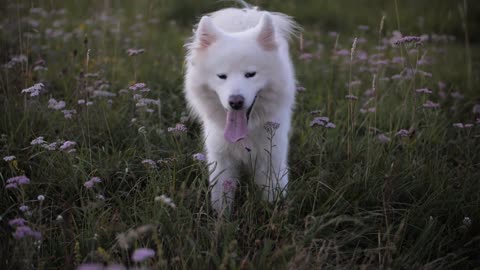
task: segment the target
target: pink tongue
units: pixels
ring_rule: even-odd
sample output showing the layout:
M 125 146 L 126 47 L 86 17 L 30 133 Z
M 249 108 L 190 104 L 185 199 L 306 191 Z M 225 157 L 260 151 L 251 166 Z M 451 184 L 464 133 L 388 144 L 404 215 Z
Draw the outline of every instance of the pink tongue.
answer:
M 227 113 L 226 126 L 224 131 L 224 135 L 225 139 L 231 143 L 234 143 L 245 138 L 247 135 L 247 123 L 246 110 L 236 110 L 234 111 L 228 111 Z

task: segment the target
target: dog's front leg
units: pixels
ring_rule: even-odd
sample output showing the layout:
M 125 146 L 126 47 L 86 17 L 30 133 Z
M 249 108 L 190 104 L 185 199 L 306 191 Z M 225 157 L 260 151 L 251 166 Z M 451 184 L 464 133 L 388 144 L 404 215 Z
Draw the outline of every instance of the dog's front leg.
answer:
M 211 151 L 207 154 L 210 167 L 210 176 L 209 180 L 211 192 L 211 200 L 212 206 L 217 213 L 220 214 L 226 209 L 230 209 L 233 201 L 238 179 L 237 170 L 231 157 L 227 153 Z

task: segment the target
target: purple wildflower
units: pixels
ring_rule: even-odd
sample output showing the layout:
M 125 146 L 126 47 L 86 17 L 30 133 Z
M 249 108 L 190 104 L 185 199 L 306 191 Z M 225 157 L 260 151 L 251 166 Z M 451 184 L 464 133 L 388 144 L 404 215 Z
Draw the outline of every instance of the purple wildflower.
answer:
M 348 94 L 350 95 L 346 95 L 345 98 L 349 100 L 358 100 L 358 97 L 354 95 Z
M 46 143 L 44 140 L 44 137 L 42 136 L 40 136 L 38 137 L 33 140 L 32 140 L 30 144 L 33 145 L 38 145 Z
M 366 31 L 370 29 L 371 28 L 367 25 L 359 25 L 358 28 L 359 30 Z
M 264 128 L 268 130 L 276 130 L 280 127 L 280 123 L 273 121 L 269 121 L 265 123 Z
M 402 75 L 400 74 L 396 74 L 392 76 L 391 79 L 394 80 L 401 80 L 402 79 Z
M 380 143 L 385 144 L 390 142 L 391 140 L 390 138 L 385 135 L 385 134 L 382 133 L 378 135 L 377 134 L 376 138 Z
M 475 104 L 472 109 L 473 114 L 480 114 L 480 104 Z
M 5 156 L 4 159 L 3 157 L 4 161 L 9 162 L 15 160 L 16 158 L 16 157 L 12 155 L 10 156 Z
M 144 83 L 136 83 L 129 87 L 130 90 L 135 91 L 140 90 L 146 87 L 146 84 Z
M 400 129 L 396 134 L 396 136 L 403 137 L 408 137 L 410 136 L 410 132 L 408 130 L 404 129 Z
M 427 100 L 426 103 L 425 102 L 422 106 L 425 108 L 432 109 L 438 109 L 440 107 L 439 103 L 435 103 L 429 100 Z
M 9 224 L 11 227 L 24 226 L 26 222 L 26 220 L 22 218 L 16 218 L 11 220 L 10 219 Z
M 439 81 L 438 84 L 439 89 L 441 90 L 445 90 L 446 86 L 446 83 L 445 83 L 441 81 Z
M 68 119 L 72 119 L 73 115 L 76 114 L 76 110 L 74 109 L 70 110 L 62 110 L 63 115 L 64 113 L 64 118 Z
M 304 92 L 308 89 L 304 87 L 302 87 L 304 86 L 297 85 L 297 92 Z
M 105 270 L 104 266 L 102 264 L 92 263 L 87 263 L 79 265 L 77 269 L 75 270 Z
M 397 64 L 403 64 L 405 62 L 405 58 L 403 57 L 393 57 L 393 59 L 391 61 L 392 63 Z
M 372 113 L 376 112 L 376 107 L 372 107 L 365 109 L 366 108 L 362 108 L 361 107 L 360 112 L 364 114 L 367 113 Z
M 54 143 L 47 144 L 43 144 L 42 147 L 50 151 L 52 151 L 56 150 L 57 144 L 57 142 L 52 142 Z
M 330 122 L 326 124 L 325 127 L 326 128 L 332 129 L 336 128 L 336 125 L 334 123 Z
M 27 236 L 30 236 L 38 240 L 42 239 L 41 238 L 41 233 L 37 231 L 32 230 L 29 226 L 18 226 L 13 234 L 13 237 L 16 239 L 21 239 Z
M 320 117 L 315 117 L 310 123 L 310 127 L 312 127 L 316 125 L 320 126 L 324 126 L 329 122 L 329 118 L 324 116 Z
M 84 186 L 88 189 L 89 189 L 93 188 L 96 183 L 100 183 L 103 181 L 98 177 L 92 177 L 92 178 L 84 183 Z
M 205 154 L 201 153 L 195 153 L 197 154 L 193 154 L 192 156 L 194 160 L 202 161 L 206 161 L 207 160 Z
M 154 199 L 154 201 L 159 202 L 161 202 L 165 204 L 174 209 L 176 208 L 176 206 L 172 199 L 166 196 L 167 195 L 162 195 L 160 196 L 156 196 Z
M 151 168 L 157 168 L 157 166 L 156 162 L 150 159 L 146 159 L 142 161 L 142 165 L 143 164 Z
M 30 183 L 30 179 L 27 177 L 23 175 L 24 176 L 18 176 L 7 179 L 6 184 L 7 182 L 6 188 L 16 188 L 21 185 L 29 184 Z
M 7 183 L 9 184 L 5 185 L 5 188 L 8 189 L 14 189 L 18 188 L 18 184 L 16 183 Z
M 93 97 L 115 97 L 116 95 L 117 94 L 108 91 L 102 90 L 95 90 L 93 93 Z
M 452 92 L 451 95 L 453 98 L 459 100 L 464 99 L 464 95 L 459 92 L 460 91 L 454 91 L 456 92 Z
M 343 50 L 336 51 L 335 54 L 339 56 L 348 56 L 350 55 L 350 51 L 346 49 L 341 49 Z
M 417 36 L 407 36 L 400 38 L 394 41 L 393 44 L 394 46 L 407 45 L 414 43 L 416 45 L 417 45 L 421 42 L 421 38 Z
M 303 53 L 299 56 L 299 60 L 309 60 L 313 59 L 314 55 L 310 53 Z
M 187 128 L 184 124 L 178 123 L 177 123 L 175 127 L 169 127 L 167 130 L 168 132 L 173 133 L 185 133 L 187 132 Z
M 69 140 L 65 141 L 60 147 L 60 150 L 65 151 L 69 151 L 73 149 L 76 145 L 76 142 L 72 141 L 67 141 Z
M 136 104 L 137 107 L 144 107 L 151 104 L 160 105 L 160 100 L 156 100 L 147 98 L 139 98 L 137 103 Z
M 38 201 L 44 201 L 45 200 L 45 196 L 43 195 L 38 195 L 37 198 Z
M 65 101 L 58 101 L 52 98 L 48 101 L 48 108 L 56 110 L 60 110 L 65 108 L 66 104 Z
M 333 37 L 337 37 L 338 35 L 338 33 L 333 31 L 329 32 L 328 31 L 328 36 Z
M 431 78 L 433 76 L 432 73 L 421 70 L 416 71 L 421 75 L 425 77 L 427 77 Z
M 456 128 L 463 129 L 464 127 L 463 123 L 454 123 L 452 126 Z
M 93 177 L 89 180 L 95 183 L 101 183 L 102 182 L 101 178 L 97 177 Z
M 30 209 L 29 206 L 23 205 L 22 204 L 19 208 L 20 211 L 25 212 L 29 210 Z
M 22 90 L 21 93 L 26 93 L 30 94 L 31 97 L 38 96 L 40 93 L 44 88 L 44 84 L 42 83 L 38 83 L 28 88 Z
M 354 80 L 356 81 L 351 81 L 351 82 L 346 84 L 346 87 L 353 87 L 361 85 L 362 82 L 359 80 Z
M 426 88 L 420 88 L 422 89 L 418 89 L 414 90 L 417 92 L 415 93 L 431 94 L 432 92 L 430 89 Z
M 222 185 L 223 189 L 223 192 L 227 193 L 231 193 L 235 192 L 236 186 L 236 181 L 233 179 L 225 179 Z
M 145 51 L 145 49 L 139 49 L 131 48 L 127 50 L 127 54 L 130 56 L 135 56 L 141 54 L 143 54 Z
M 151 249 L 147 248 L 139 248 L 134 251 L 132 255 L 132 260 L 135 262 L 142 262 L 147 259 L 151 258 L 155 256 L 155 251 Z

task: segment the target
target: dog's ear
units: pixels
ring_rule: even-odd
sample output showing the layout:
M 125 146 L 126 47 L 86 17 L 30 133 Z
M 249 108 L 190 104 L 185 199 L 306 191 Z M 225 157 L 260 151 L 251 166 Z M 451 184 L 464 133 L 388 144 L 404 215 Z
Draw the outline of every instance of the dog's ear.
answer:
M 203 16 L 200 21 L 197 28 L 195 35 L 195 44 L 197 49 L 205 49 L 212 45 L 220 36 L 222 34 L 220 29 L 217 28 L 213 23 L 210 17 L 206 16 Z
M 274 25 L 272 19 L 270 15 L 266 13 L 265 12 L 262 16 L 258 25 L 259 29 L 259 34 L 258 32 L 257 40 L 260 46 L 264 49 L 268 51 L 271 51 L 276 49 L 277 48 L 277 44 L 275 40 L 275 32 Z

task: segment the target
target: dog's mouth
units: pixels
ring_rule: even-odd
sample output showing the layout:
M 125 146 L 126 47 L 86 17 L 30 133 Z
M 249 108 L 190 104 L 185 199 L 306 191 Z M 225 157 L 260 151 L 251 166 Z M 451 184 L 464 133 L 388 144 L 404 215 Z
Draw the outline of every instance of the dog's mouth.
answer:
M 255 96 L 254 100 L 250 106 L 245 110 L 239 110 L 227 111 L 226 126 L 224 131 L 224 135 L 225 139 L 231 143 L 235 143 L 241 140 L 246 138 L 248 131 L 248 121 L 250 117 L 252 110 L 258 96 Z

